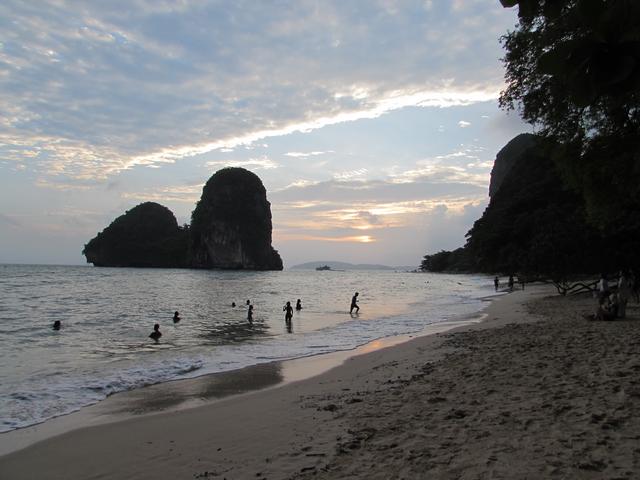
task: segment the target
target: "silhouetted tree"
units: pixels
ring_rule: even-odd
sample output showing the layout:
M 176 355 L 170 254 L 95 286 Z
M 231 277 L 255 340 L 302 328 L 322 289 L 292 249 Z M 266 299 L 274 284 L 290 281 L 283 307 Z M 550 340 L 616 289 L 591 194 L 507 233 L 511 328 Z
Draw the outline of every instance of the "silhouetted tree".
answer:
M 519 6 L 519 22 L 517 28 L 502 38 L 506 53 L 505 60 L 507 87 L 501 94 L 500 103 L 503 108 L 519 110 L 523 119 L 536 126 L 541 134 L 559 143 L 552 156 L 566 180 L 583 196 L 589 221 L 600 228 L 603 237 L 616 253 L 611 263 L 639 265 L 635 249 L 628 249 L 628 242 L 637 243 L 640 236 L 637 214 L 640 204 L 640 3 L 636 0 L 501 0 L 505 7 Z
M 187 262 L 188 228 L 178 226 L 175 216 L 168 208 L 153 202 L 146 202 L 138 205 L 117 218 L 106 228 L 86 244 L 82 253 L 87 257 L 87 261 L 97 266 L 165 267 L 185 267 Z

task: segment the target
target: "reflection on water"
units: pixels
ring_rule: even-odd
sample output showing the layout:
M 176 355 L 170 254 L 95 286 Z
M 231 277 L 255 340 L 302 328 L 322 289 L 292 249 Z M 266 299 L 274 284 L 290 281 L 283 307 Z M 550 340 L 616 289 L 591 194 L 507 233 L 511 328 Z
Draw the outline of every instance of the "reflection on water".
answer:
M 136 415 L 161 412 L 194 402 L 206 401 L 244 393 L 276 385 L 283 381 L 282 364 L 278 362 L 271 362 L 247 367 L 236 371 L 219 373 L 196 378 L 187 381 L 163 383 L 124 393 L 112 397 L 109 407 L 105 408 L 107 414 L 132 414 Z
M 254 340 L 260 337 L 267 336 L 270 327 L 262 321 L 256 321 L 250 322 L 246 320 L 234 322 L 227 322 L 220 324 L 213 324 L 209 326 L 203 325 L 199 326 L 200 333 L 198 334 L 199 338 L 206 340 L 206 343 L 212 345 L 222 345 L 232 343 L 241 343 L 247 341 Z

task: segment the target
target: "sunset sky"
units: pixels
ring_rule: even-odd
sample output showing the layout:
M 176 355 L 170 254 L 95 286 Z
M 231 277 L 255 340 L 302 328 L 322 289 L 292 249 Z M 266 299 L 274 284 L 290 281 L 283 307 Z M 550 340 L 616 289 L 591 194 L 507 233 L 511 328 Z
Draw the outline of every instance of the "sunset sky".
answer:
M 0 5 L 0 263 L 83 264 L 82 246 L 119 215 L 143 201 L 156 201 L 172 209 L 180 223 L 187 223 L 205 182 L 214 172 L 226 166 L 241 166 L 255 172 L 265 184 L 273 215 L 273 244 L 288 267 L 305 261 L 324 260 L 417 266 L 424 254 L 463 246 L 464 235 L 486 207 L 490 171 L 497 151 L 516 134 L 530 130 L 517 116 L 499 111 L 496 99 L 504 84 L 499 37 L 516 26 L 517 10 L 502 8 L 498 0 L 173 1 L 155 0 L 97 1 L 3 1 Z

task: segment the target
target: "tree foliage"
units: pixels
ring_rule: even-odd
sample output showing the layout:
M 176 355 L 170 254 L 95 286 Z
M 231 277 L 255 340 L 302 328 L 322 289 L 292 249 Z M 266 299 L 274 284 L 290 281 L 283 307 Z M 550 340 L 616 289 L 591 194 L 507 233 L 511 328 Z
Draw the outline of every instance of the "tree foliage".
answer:
M 611 238 L 622 248 L 627 244 L 637 242 L 640 237 L 640 227 L 637 212 L 640 208 L 640 3 L 636 0 L 501 0 L 505 7 L 519 6 L 519 22 L 516 29 L 502 37 L 507 86 L 500 96 L 502 108 L 515 109 L 543 135 L 557 142 L 558 146 L 553 153 L 553 159 L 567 182 L 583 196 L 589 221 L 601 229 L 601 236 Z M 624 263 L 640 267 L 632 249 L 616 252 L 625 256 Z
M 175 217 L 169 209 L 159 204 L 152 202 L 146 202 L 138 205 L 117 218 L 106 228 L 86 244 L 83 250 L 88 262 L 92 262 L 97 266 L 165 267 L 185 267 L 187 260 L 187 247 L 189 234 L 188 226 L 179 227 Z
M 477 269 L 483 271 L 508 272 L 519 272 L 535 276 L 547 276 L 557 280 L 573 273 L 598 272 L 602 266 L 602 248 L 600 233 L 587 223 L 582 198 L 563 183 L 551 157 L 555 144 L 541 139 L 536 146 L 529 149 L 516 159 L 510 173 L 493 197 L 484 213 L 467 234 L 466 248 L 469 256 L 473 258 Z
M 467 251 L 463 248 L 459 248 L 453 251 L 448 251 L 442 250 L 435 254 L 424 256 L 420 267 L 422 271 L 437 272 L 470 272 L 474 270 L 473 262 L 468 258 Z
M 510 165 L 481 218 L 476 221 L 468 233 L 466 247 L 450 252 L 442 251 L 436 254 L 425 256 L 422 265 L 423 270 L 434 271 L 477 271 L 491 273 L 516 273 L 531 277 L 544 277 L 559 281 L 578 273 L 596 273 L 607 268 L 605 243 L 599 230 L 588 224 L 583 202 L 580 196 L 565 184 L 551 156 L 558 146 L 555 142 L 538 137 L 532 137 L 533 141 L 527 141 L 528 148 L 511 150 L 502 160 Z
M 544 139 L 514 164 L 482 216 L 468 233 L 463 258 L 472 262 L 473 270 L 489 272 L 521 272 L 561 279 L 571 273 L 590 273 L 630 267 L 639 272 L 640 210 L 640 0 L 501 0 L 504 7 L 518 7 L 519 21 L 516 29 L 503 36 L 506 87 L 500 97 L 500 107 L 519 112 L 524 120 L 532 124 Z M 424 265 L 443 268 L 442 264 L 456 258 L 447 252 L 425 257 Z M 456 269 L 450 263 L 445 269 Z

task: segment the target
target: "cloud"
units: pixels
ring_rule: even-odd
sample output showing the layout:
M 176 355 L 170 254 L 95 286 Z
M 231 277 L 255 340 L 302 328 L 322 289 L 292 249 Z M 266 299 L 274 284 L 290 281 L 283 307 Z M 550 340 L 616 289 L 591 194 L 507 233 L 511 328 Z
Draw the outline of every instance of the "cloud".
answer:
M 143 202 L 152 201 L 160 203 L 169 202 L 174 202 L 187 203 L 194 206 L 200 199 L 202 192 L 203 184 L 196 185 L 174 186 L 154 188 L 153 190 L 148 190 L 136 192 L 125 192 L 121 194 L 121 198 Z
M 363 178 L 367 173 L 367 169 L 364 168 L 360 169 L 348 171 L 337 172 L 333 174 L 333 179 L 343 181 L 351 180 L 359 178 Z
M 216 150 L 228 150 L 260 140 L 381 115 L 406 106 L 439 106 L 467 105 L 496 98 L 503 84 L 495 32 L 503 32 L 513 21 L 513 13 L 475 1 L 454 10 L 440 6 L 425 7 L 424 2 L 378 2 L 357 9 L 338 0 L 323 2 L 291 2 L 277 9 L 267 2 L 118 2 L 85 2 L 73 8 L 59 1 L 28 2 L 8 0 L 0 7 L 0 16 L 13 19 L 4 25 L 0 59 L 4 67 L 0 80 L 0 142 L 32 170 L 54 182 L 66 179 L 103 179 L 136 166 L 162 165 Z
M 206 166 L 215 168 L 232 167 L 239 167 L 256 170 L 266 170 L 280 168 L 280 165 L 272 160 L 265 156 L 257 158 L 252 158 L 245 160 L 219 160 L 206 162 Z
M 288 152 L 284 154 L 286 156 L 296 158 L 305 158 L 312 157 L 329 153 L 334 153 L 331 151 L 326 152 L 320 151 L 314 151 L 310 152 Z
M 283 233 L 279 235 L 279 239 L 283 241 L 300 240 L 309 242 L 310 241 L 349 243 L 371 243 L 376 241 L 376 239 L 369 235 L 343 236 L 338 236 L 334 237 L 328 236 L 322 236 L 303 234 L 291 234 Z

